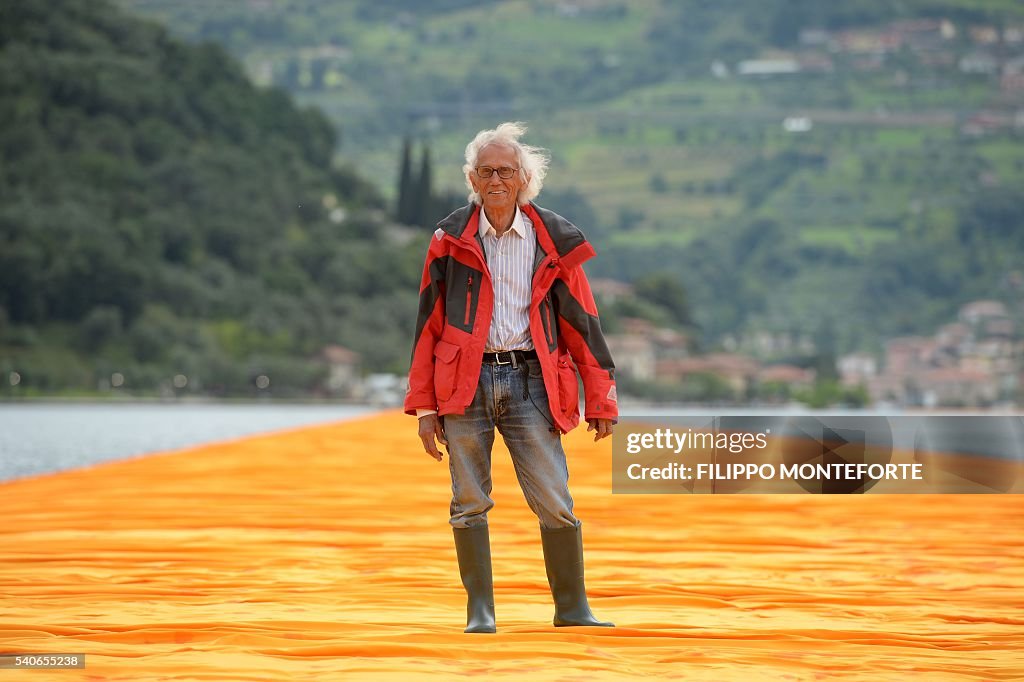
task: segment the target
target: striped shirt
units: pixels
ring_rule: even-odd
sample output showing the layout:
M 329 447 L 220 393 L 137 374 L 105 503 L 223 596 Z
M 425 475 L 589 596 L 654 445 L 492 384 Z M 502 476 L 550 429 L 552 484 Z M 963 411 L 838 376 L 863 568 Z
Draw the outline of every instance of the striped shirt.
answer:
M 532 294 L 532 272 L 536 249 L 536 234 L 531 220 L 521 212 L 517 205 L 511 228 L 499 237 L 487 218 L 484 210 L 480 209 L 479 230 L 494 288 L 494 309 L 485 351 L 530 350 L 534 348 L 530 334 L 529 321 L 529 306 Z

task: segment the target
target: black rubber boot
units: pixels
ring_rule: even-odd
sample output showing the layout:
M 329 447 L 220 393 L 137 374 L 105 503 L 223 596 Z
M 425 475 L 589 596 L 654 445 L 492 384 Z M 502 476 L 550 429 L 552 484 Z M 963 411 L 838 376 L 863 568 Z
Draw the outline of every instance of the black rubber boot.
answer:
M 542 543 L 548 579 L 555 604 L 555 615 L 552 623 L 557 627 L 566 626 L 587 626 L 614 627 L 614 623 L 598 621 L 589 607 L 584 584 L 584 569 L 581 524 L 576 526 L 554 529 L 541 528 Z
M 467 610 L 467 626 L 464 633 L 496 633 L 491 560 L 489 541 L 489 530 L 487 524 L 468 528 L 453 528 L 456 549 L 462 582 L 468 595 Z

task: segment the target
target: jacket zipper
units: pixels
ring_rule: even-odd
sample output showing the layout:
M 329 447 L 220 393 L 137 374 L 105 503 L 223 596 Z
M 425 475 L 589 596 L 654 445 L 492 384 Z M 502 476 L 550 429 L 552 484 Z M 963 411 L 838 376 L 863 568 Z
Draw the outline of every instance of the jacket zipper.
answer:
M 546 311 L 549 322 L 548 326 L 549 336 L 548 341 L 549 347 L 555 345 L 555 329 L 556 321 L 552 304 L 550 300 L 549 301 Z
M 471 308 L 472 286 L 472 275 L 469 275 L 467 282 L 467 289 L 464 320 L 464 326 L 469 327 L 471 322 L 470 318 Z
M 546 341 L 549 349 L 552 343 L 550 312 L 550 304 L 546 298 L 541 300 L 540 309 L 540 315 Z

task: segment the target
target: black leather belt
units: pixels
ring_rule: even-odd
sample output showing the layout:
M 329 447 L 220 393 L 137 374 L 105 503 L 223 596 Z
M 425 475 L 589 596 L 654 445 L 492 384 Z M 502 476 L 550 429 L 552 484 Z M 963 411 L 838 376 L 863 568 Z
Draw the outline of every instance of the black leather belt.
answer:
M 528 359 L 537 359 L 537 355 L 535 350 L 511 350 L 513 351 L 490 352 L 483 353 L 483 362 L 490 364 L 505 365 L 510 364 L 515 365 Z

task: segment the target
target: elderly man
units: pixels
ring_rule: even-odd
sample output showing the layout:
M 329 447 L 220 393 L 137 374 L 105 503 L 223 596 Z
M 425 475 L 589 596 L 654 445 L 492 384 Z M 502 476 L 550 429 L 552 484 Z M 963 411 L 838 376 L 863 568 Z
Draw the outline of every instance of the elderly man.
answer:
M 441 221 L 428 250 L 420 288 L 420 302 L 405 411 L 419 417 L 419 435 L 428 454 L 441 462 L 437 442 L 447 446 L 453 493 L 450 514 L 461 577 L 468 596 L 466 632 L 496 632 L 487 512 L 492 508 L 490 467 L 495 428 L 502 434 L 528 505 L 538 518 L 549 584 L 555 601 L 555 626 L 612 626 L 593 617 L 585 594 L 581 530 L 567 485 L 568 473 L 560 436 L 579 424 L 578 369 L 585 390 L 586 419 L 597 440 L 611 435 L 617 412 L 614 366 L 600 327 L 593 297 L 581 264 L 596 254 L 579 229 L 560 216 L 531 202 L 541 190 L 548 162 L 542 150 L 519 142 L 526 128 L 516 123 L 504 123 L 495 129 L 482 131 L 467 145 L 464 171 L 472 202 Z

